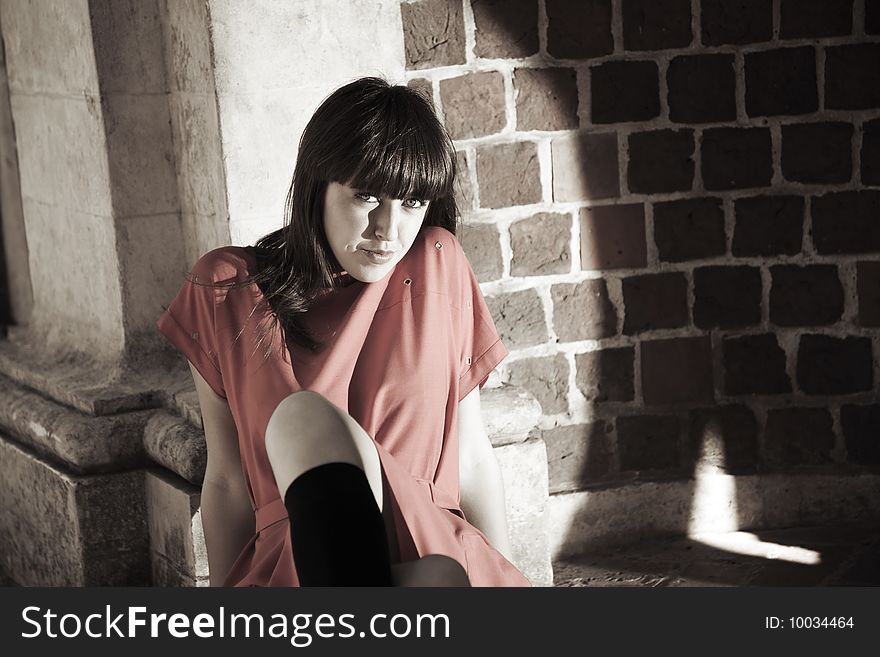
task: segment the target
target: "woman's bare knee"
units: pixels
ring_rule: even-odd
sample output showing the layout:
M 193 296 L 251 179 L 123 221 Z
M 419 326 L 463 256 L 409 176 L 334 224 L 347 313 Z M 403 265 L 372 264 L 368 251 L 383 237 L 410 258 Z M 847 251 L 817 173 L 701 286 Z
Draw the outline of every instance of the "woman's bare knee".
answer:
M 382 505 L 381 467 L 376 449 L 371 438 L 353 418 L 321 395 L 312 391 L 298 391 L 284 398 L 272 413 L 266 428 L 265 446 L 279 491 L 283 494 L 294 479 L 307 470 L 325 463 L 336 462 L 353 463 L 364 470 L 380 509 Z

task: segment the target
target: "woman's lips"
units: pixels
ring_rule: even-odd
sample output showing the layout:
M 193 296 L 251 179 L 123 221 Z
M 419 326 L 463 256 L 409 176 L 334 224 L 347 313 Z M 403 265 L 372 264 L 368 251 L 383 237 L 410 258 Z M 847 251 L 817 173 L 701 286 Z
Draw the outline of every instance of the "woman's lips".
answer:
M 376 264 L 383 264 L 390 261 L 394 253 L 393 251 L 381 252 L 373 251 L 366 249 L 361 249 L 364 253 L 368 260 Z

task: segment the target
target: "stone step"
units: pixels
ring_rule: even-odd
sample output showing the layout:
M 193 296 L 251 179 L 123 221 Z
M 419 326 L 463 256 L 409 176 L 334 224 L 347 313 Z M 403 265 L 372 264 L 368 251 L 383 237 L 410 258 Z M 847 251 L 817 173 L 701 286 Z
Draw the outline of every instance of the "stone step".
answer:
M 690 537 L 658 538 L 559 559 L 554 562 L 555 587 L 622 587 L 781 586 L 880 586 L 880 529 L 874 525 L 823 525 L 758 531 L 697 534 Z
M 551 556 L 555 560 L 616 545 L 663 536 L 679 536 L 698 533 L 718 533 L 791 526 L 838 524 L 842 522 L 880 525 L 880 474 L 843 468 L 836 472 L 812 473 L 808 472 L 734 476 L 723 474 L 699 474 L 692 479 L 685 480 L 640 482 L 591 490 L 550 495 Z

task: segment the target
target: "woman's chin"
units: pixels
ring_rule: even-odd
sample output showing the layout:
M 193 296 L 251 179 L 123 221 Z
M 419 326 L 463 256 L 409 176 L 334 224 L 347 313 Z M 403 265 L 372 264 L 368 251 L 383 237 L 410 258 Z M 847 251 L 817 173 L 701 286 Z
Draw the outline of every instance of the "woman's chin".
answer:
M 364 283 L 369 283 L 376 282 L 384 278 L 393 268 L 393 264 L 382 266 L 360 267 L 353 267 L 347 270 L 350 276 L 354 279 Z

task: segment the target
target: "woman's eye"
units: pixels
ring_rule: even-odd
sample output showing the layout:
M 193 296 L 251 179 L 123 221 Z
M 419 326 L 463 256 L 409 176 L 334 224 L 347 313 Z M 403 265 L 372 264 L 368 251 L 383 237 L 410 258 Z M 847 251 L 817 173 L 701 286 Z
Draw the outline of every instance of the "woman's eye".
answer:
M 376 196 L 368 192 L 358 192 L 354 195 L 361 200 L 368 201 L 374 199 L 378 200 Z
M 415 198 L 410 198 L 405 201 L 405 203 L 413 202 L 415 204 L 407 206 L 413 209 L 423 208 L 427 203 L 427 201 Z

